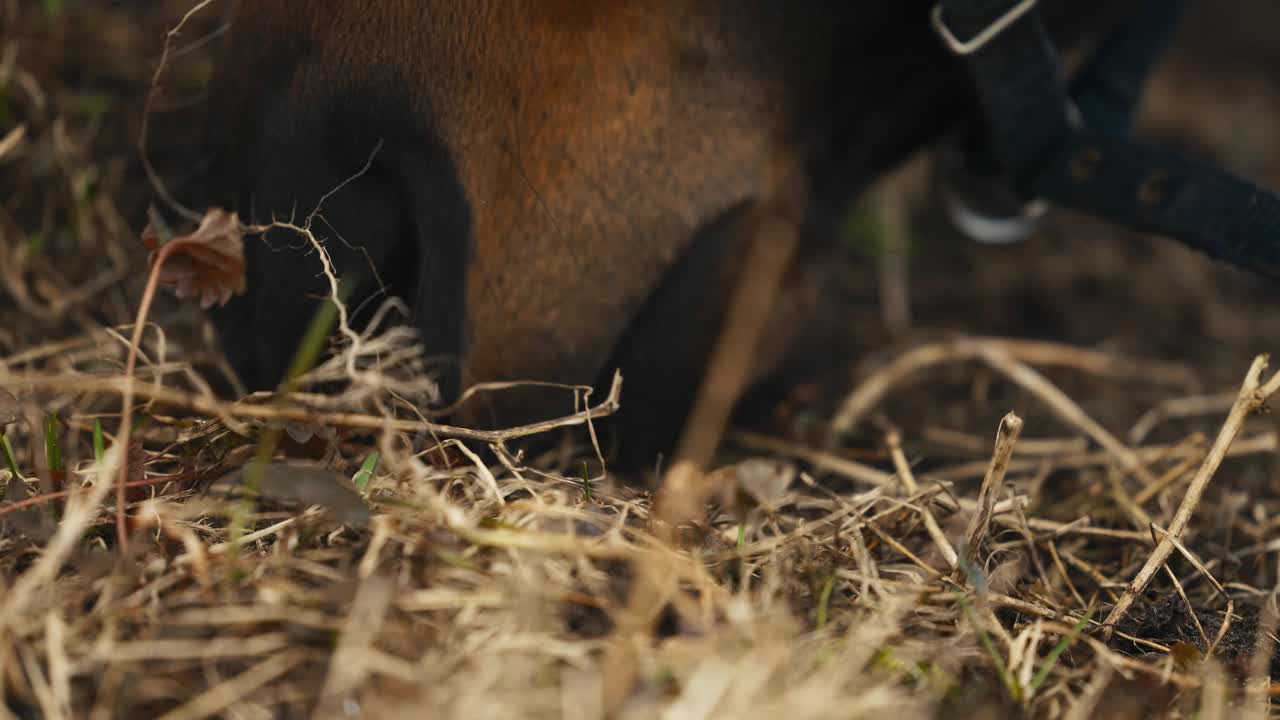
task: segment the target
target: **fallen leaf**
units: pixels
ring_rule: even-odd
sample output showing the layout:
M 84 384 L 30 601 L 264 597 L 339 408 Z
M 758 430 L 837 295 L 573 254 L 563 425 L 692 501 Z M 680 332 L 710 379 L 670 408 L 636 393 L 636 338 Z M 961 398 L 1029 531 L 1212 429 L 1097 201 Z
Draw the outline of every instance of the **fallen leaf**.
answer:
M 746 494 L 757 506 L 770 507 L 784 499 L 796 475 L 795 467 L 788 465 L 782 465 L 766 460 L 755 459 L 743 461 L 737 465 L 736 479 L 740 492 Z
M 753 510 L 771 510 L 787 497 L 787 492 L 796 476 L 796 470 L 793 466 L 762 459 L 750 459 L 739 463 L 722 467 L 712 471 L 709 481 L 713 487 L 721 488 L 719 495 L 722 507 L 742 520 Z
M 179 299 L 199 298 L 202 307 L 207 309 L 215 304 L 224 305 L 234 295 L 243 293 L 246 285 L 243 240 L 237 215 L 218 208 L 211 208 L 205 215 L 196 230 L 189 234 L 174 237 L 164 245 L 165 261 L 160 271 L 159 282 L 174 289 L 175 294 Z M 151 252 L 148 262 L 154 264 L 162 252 L 160 227 L 164 225 L 153 210 L 149 222 L 142 232 L 143 243 Z
M 338 433 L 334 428 L 305 423 L 285 422 L 283 426 L 285 432 L 279 436 L 279 447 L 291 458 L 300 458 L 319 460 L 329 457 L 337 451 Z
M 292 421 L 284 421 L 284 427 L 285 431 L 293 441 L 299 444 L 305 444 L 309 442 L 315 434 L 314 426 L 307 423 Z
M 258 490 L 262 497 L 279 502 L 292 502 L 307 506 L 316 505 L 324 508 L 340 523 L 357 528 L 366 528 L 370 520 L 370 510 L 350 479 L 337 472 L 318 467 L 282 462 L 274 462 L 262 466 Z
M 1203 654 L 1197 646 L 1188 642 L 1178 642 L 1171 647 L 1170 652 L 1175 664 L 1180 670 L 1187 671 L 1191 671 L 1200 665 L 1204 658 Z

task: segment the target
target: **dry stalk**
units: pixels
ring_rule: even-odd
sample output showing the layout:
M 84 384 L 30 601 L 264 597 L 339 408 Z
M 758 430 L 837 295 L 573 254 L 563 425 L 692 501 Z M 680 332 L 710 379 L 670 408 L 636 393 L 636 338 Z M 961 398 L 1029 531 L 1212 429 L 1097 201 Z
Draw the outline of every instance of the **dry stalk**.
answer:
M 802 460 L 822 472 L 827 472 L 858 482 L 878 487 L 889 488 L 895 484 L 895 477 L 891 474 L 857 461 L 846 459 L 828 451 L 800 446 L 782 439 L 744 431 L 734 431 L 729 438 L 740 447 L 757 452 L 775 453 Z
M 1082 633 L 1076 636 L 1078 640 L 1090 646 L 1097 657 L 1119 669 L 1141 673 L 1161 682 L 1171 684 L 1182 689 L 1196 689 L 1201 687 L 1202 683 L 1199 677 L 1171 669 L 1163 669 L 1113 651 L 1103 642 L 1088 634 Z M 1045 621 L 1045 630 L 1062 634 L 1072 633 L 1073 628 L 1069 625 L 1054 621 Z
M 247 696 L 271 683 L 303 663 L 308 658 L 304 652 L 287 650 L 270 656 L 239 674 L 193 697 L 185 703 L 161 716 L 158 720 L 196 720 L 216 715 L 234 704 L 242 701 Z
M 878 255 L 879 296 L 883 323 L 891 337 L 901 337 L 911 328 L 911 305 L 909 271 L 909 262 L 911 234 L 910 219 L 910 202 L 912 193 L 918 190 L 923 167 L 923 157 L 909 163 L 898 173 L 885 180 L 877 191 L 882 220 L 882 240 Z
M 1064 720 L 1091 720 L 1095 715 L 1096 710 L 1104 692 L 1114 676 L 1114 668 L 1105 658 L 1101 658 L 1095 665 L 1098 669 L 1094 671 L 1093 676 L 1080 695 L 1064 716 Z
M 141 386 L 133 388 L 133 394 L 153 402 L 211 417 L 225 415 L 236 419 L 266 421 L 287 421 L 349 429 L 429 434 L 490 444 L 500 444 L 562 428 L 579 426 L 613 414 L 620 407 L 621 373 L 615 373 L 608 395 L 597 405 L 566 416 L 497 430 L 479 430 L 425 421 L 400 419 L 368 414 L 344 412 L 322 412 L 303 407 L 276 405 L 263 405 L 245 402 L 226 403 L 201 395 L 188 393 L 161 386 Z M 40 373 L 14 373 L 5 380 L 27 390 L 46 390 L 91 395 L 123 395 L 127 384 L 124 377 L 68 376 Z
M 1182 479 L 1193 468 L 1203 462 L 1207 447 L 1196 454 L 1190 455 L 1180 461 L 1173 467 L 1160 476 L 1154 484 L 1146 486 L 1133 496 L 1133 500 L 1140 506 L 1143 505 L 1161 492 Z
M 1269 362 L 1265 355 L 1259 355 L 1254 361 L 1245 378 L 1236 400 L 1205 460 L 1191 482 L 1166 533 L 1156 546 L 1144 565 L 1127 587 L 1103 623 L 1105 637 L 1109 638 L 1116 624 L 1125 617 L 1138 594 L 1142 592 L 1176 547 L 1173 541 L 1181 538 L 1198 506 L 1203 494 L 1249 415 L 1258 410 L 1280 387 L 1280 374 L 1275 375 L 1263 385 L 1262 376 Z
M 1143 415 L 1133 426 L 1129 433 L 1130 443 L 1141 444 L 1155 427 L 1166 420 L 1179 419 L 1230 411 L 1237 395 L 1231 393 L 1168 399 Z
M 1277 611 L 1276 592 L 1274 588 L 1267 596 L 1261 610 L 1254 650 L 1250 659 L 1245 689 L 1245 701 L 1244 716 L 1245 720 L 1263 720 L 1269 716 L 1270 700 L 1268 691 L 1272 684 L 1270 671 L 1273 655 L 1276 649 L 1276 637 L 1277 621 L 1280 615 Z
M 771 213 L 762 217 L 754 229 L 752 245 L 729 307 L 729 313 L 705 374 L 677 448 L 672 466 L 662 481 L 651 520 L 672 529 L 701 517 L 706 499 L 717 492 L 704 475 L 727 426 L 730 414 L 747 382 L 755 352 L 785 271 L 798 243 L 799 226 L 789 215 Z
M 1014 448 L 1023 426 L 1023 420 L 1011 412 L 1004 417 L 999 426 L 990 467 L 979 492 L 977 511 L 971 519 L 965 534 L 967 559 L 971 562 L 976 561 L 981 543 L 985 537 L 993 517 L 997 497 L 1005 476 Z
M 162 246 L 156 254 L 150 268 L 142 296 L 139 302 L 128 347 L 123 377 L 121 427 L 114 442 L 124 447 L 124 455 L 120 463 L 116 485 L 116 523 L 118 551 L 123 554 L 128 550 L 128 525 L 126 515 L 126 485 L 129 481 L 128 473 L 130 466 L 128 457 L 132 427 L 137 361 L 140 353 L 143 334 L 148 325 L 147 320 L 159 282 L 162 269 L 175 249 L 182 247 L 176 242 L 169 242 Z M 157 376 L 154 381 L 158 385 L 161 379 Z
M 1058 551 L 1056 543 L 1051 540 L 1045 543 L 1057 572 L 1071 594 L 1076 604 L 1077 608 L 1085 608 L 1087 604 L 1075 585 L 1071 580 L 1068 572 L 1063 563 L 1061 556 Z
M 1064 421 L 1081 430 L 1118 459 L 1122 468 L 1135 474 L 1147 485 L 1155 482 L 1138 455 L 1130 448 L 1121 442 L 1086 413 L 1082 408 L 1063 392 L 1032 368 L 1013 359 L 1008 353 L 994 347 L 985 347 L 980 350 L 980 357 L 989 365 L 1045 402 L 1048 407 Z
M 886 395 L 910 376 L 937 365 L 977 360 L 987 353 L 996 353 L 1021 361 L 1040 365 L 1066 367 L 1097 375 L 1125 379 L 1137 379 L 1165 384 L 1184 385 L 1193 380 L 1185 368 L 1150 362 L 1127 361 L 1108 354 L 1064 344 L 991 338 L 962 338 L 921 346 L 903 354 L 868 378 L 849 395 L 831 422 L 831 443 L 850 433 Z
M 1234 444 L 1228 452 L 1229 457 L 1271 453 L 1280 448 L 1280 436 L 1272 430 L 1245 437 Z M 1145 464 L 1157 462 L 1162 459 L 1182 459 L 1194 455 L 1203 456 L 1204 448 L 1188 447 L 1183 443 L 1178 446 L 1149 446 L 1135 451 Z M 1053 467 L 1059 470 L 1104 467 L 1114 462 L 1114 457 L 1107 451 L 1064 456 L 1053 460 Z M 930 477 L 947 481 L 959 481 L 983 476 L 987 463 L 982 461 L 962 464 L 932 472 Z M 1014 460 L 1010 468 L 1011 472 L 1034 472 L 1041 466 L 1043 459 L 1030 460 Z
M 919 510 L 927 532 L 941 554 L 948 567 L 954 569 L 958 567 L 958 555 L 942 530 L 936 518 L 927 505 L 923 505 Z M 919 487 L 903 452 L 899 433 L 894 429 L 887 434 L 886 439 L 895 467 L 908 493 L 913 496 L 919 493 Z
M 329 666 L 313 717 L 332 717 L 338 715 L 343 701 L 365 680 L 369 672 L 368 659 L 374 643 L 384 624 L 394 596 L 394 585 L 388 578 L 375 575 L 363 579 L 339 637 L 339 642 L 330 659 Z
M 1189 617 L 1197 631 L 1203 644 L 1206 649 L 1206 658 L 1208 655 L 1208 649 L 1211 648 L 1211 643 L 1198 617 L 1195 612 L 1195 607 L 1186 594 L 1185 590 L 1172 569 L 1167 564 L 1163 568 L 1170 579 L 1176 591 L 1187 611 Z

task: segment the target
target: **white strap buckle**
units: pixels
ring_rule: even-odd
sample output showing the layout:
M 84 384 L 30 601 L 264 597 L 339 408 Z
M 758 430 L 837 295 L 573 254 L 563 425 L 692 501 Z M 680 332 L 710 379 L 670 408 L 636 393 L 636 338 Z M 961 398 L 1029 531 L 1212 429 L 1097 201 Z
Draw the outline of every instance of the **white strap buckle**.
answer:
M 1035 8 L 1039 0 L 1023 0 L 971 39 L 966 41 L 959 40 L 946 24 L 943 17 L 941 4 L 935 5 L 931 14 L 931 21 L 936 32 L 944 41 L 952 52 L 961 56 L 967 56 L 976 53 L 995 39 L 1018 20 Z

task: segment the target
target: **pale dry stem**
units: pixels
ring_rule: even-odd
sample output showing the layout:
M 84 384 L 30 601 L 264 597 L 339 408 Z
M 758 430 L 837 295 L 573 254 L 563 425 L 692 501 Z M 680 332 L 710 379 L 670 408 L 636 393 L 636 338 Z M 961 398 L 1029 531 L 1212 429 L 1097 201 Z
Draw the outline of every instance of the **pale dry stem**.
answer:
M 1115 624 L 1124 618 L 1136 598 L 1164 564 L 1175 548 L 1174 541 L 1180 538 L 1186 530 L 1206 489 L 1248 417 L 1265 403 L 1280 387 L 1280 373 L 1274 376 L 1264 384 L 1261 377 L 1267 366 L 1267 357 L 1259 355 L 1254 361 L 1245 378 L 1236 400 L 1214 443 L 1189 486 L 1165 535 L 1156 546 L 1146 562 L 1126 588 L 1104 622 L 1106 636 L 1113 632 Z

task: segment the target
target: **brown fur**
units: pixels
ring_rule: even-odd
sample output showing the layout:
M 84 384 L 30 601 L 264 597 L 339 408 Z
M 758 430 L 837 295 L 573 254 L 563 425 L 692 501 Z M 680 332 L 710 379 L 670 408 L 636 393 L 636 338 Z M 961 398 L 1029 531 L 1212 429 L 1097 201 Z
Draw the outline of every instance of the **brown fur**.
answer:
M 209 200 L 244 205 L 264 193 L 278 193 L 252 169 L 278 162 L 276 145 L 298 141 L 298 177 L 324 174 L 300 166 L 328 153 L 345 154 L 342 166 L 353 172 L 379 139 L 389 187 L 412 185 L 425 173 L 444 173 L 437 163 L 408 167 L 418 139 L 432 139 L 444 147 L 465 197 L 469 238 L 436 237 L 419 226 L 418 252 L 446 243 L 467 242 L 470 261 L 460 268 L 433 266 L 432 273 L 466 273 L 463 296 L 417 302 L 418 325 L 427 328 L 451 315 L 464 319 L 466 380 L 527 379 L 588 383 L 617 361 L 655 384 L 695 376 L 722 310 L 739 249 L 731 217 L 758 196 L 768 152 L 792 147 L 810 173 L 816 211 L 845 202 L 879 173 L 968 112 L 969 98 L 958 65 L 944 54 L 928 30 L 925 3 L 842 0 L 394 0 L 243 0 L 235 9 L 233 29 L 211 93 L 210 151 L 215 160 Z M 351 237 L 371 229 L 353 220 L 340 229 L 347 241 L 370 246 L 376 263 L 391 265 L 399 229 L 388 226 L 385 237 Z M 794 278 L 808 277 L 830 236 L 819 217 Z M 345 125 L 324 124 L 327 104 L 349 100 L 368 114 Z M 383 186 L 369 185 L 367 209 L 421 205 L 429 200 L 409 195 L 393 202 Z M 813 308 L 813 294 L 792 293 L 774 327 L 795 329 L 798 308 Z M 550 411 L 540 399 L 506 406 L 502 421 Z M 1085 18 L 1102 0 L 1061 0 L 1056 9 Z M 221 322 L 225 329 L 246 322 L 239 309 Z M 647 390 L 628 386 L 628 398 L 643 404 Z M 635 350 L 628 358 L 617 353 L 623 339 Z M 424 269 L 417 280 L 439 282 Z M 348 217 L 369 217 L 352 206 Z

